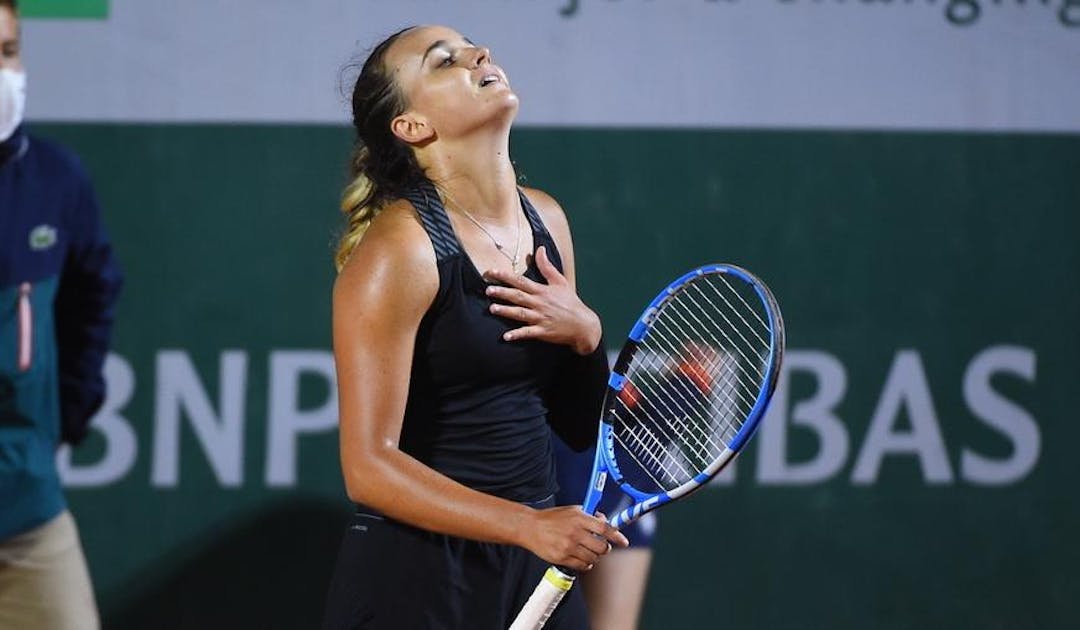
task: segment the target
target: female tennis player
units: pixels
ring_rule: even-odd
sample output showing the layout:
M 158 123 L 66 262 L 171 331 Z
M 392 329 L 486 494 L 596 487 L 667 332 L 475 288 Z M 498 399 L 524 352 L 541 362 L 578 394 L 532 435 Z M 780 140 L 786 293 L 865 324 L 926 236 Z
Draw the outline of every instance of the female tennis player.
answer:
M 592 443 L 608 371 L 601 343 L 600 319 L 576 296 L 570 227 L 558 203 L 540 191 L 519 189 L 508 151 L 510 129 L 519 101 L 489 52 L 448 27 L 406 28 L 373 48 L 352 90 L 352 110 L 357 139 L 352 165 L 355 180 L 342 201 L 349 223 L 337 255 L 339 273 L 333 295 L 334 345 L 339 387 L 341 459 L 347 493 L 358 506 L 344 539 L 327 599 L 326 628 L 507 628 L 551 562 L 586 572 L 614 545 L 627 546 L 627 539 L 598 516 L 586 515 L 576 506 L 552 507 L 556 486 L 550 428 L 579 450 Z M 555 628 L 588 628 L 581 594 L 567 598 L 548 625 Z

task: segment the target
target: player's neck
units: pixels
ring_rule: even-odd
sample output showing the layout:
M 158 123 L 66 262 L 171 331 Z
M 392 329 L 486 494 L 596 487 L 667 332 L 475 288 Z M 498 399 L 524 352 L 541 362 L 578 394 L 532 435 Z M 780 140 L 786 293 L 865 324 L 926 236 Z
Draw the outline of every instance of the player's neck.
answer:
M 475 216 L 488 218 L 495 222 L 507 221 L 518 208 L 518 201 L 516 174 L 509 157 L 508 135 L 501 138 L 483 137 L 462 140 L 450 146 L 443 147 L 433 158 L 427 169 L 430 178 L 450 199 L 451 204 L 459 206 Z

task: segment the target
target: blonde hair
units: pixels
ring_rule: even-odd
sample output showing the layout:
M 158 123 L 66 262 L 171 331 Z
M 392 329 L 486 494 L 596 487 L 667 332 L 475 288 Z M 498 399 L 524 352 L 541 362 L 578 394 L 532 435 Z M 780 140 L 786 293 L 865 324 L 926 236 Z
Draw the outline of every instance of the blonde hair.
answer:
M 358 174 L 344 190 L 341 202 L 341 211 L 345 216 L 346 223 L 345 228 L 339 239 L 334 258 L 336 269 L 340 272 L 361 240 L 379 210 L 368 202 L 373 189 L 373 182 L 364 174 Z

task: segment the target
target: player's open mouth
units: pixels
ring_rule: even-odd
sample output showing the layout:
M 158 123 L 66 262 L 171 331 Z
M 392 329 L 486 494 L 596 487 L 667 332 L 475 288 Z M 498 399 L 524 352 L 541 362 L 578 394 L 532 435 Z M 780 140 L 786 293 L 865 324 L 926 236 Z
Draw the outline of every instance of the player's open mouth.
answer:
M 500 77 L 496 74 L 490 74 L 483 77 L 480 82 L 480 87 L 484 87 L 501 81 Z

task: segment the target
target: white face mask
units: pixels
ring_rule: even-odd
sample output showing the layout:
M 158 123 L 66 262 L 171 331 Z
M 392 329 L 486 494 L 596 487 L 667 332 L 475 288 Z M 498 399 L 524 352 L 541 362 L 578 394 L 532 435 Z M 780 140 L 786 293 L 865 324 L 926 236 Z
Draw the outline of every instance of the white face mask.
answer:
M 9 69 L 0 69 L 0 142 L 7 140 L 22 122 L 25 108 L 26 92 L 26 71 L 16 71 Z

